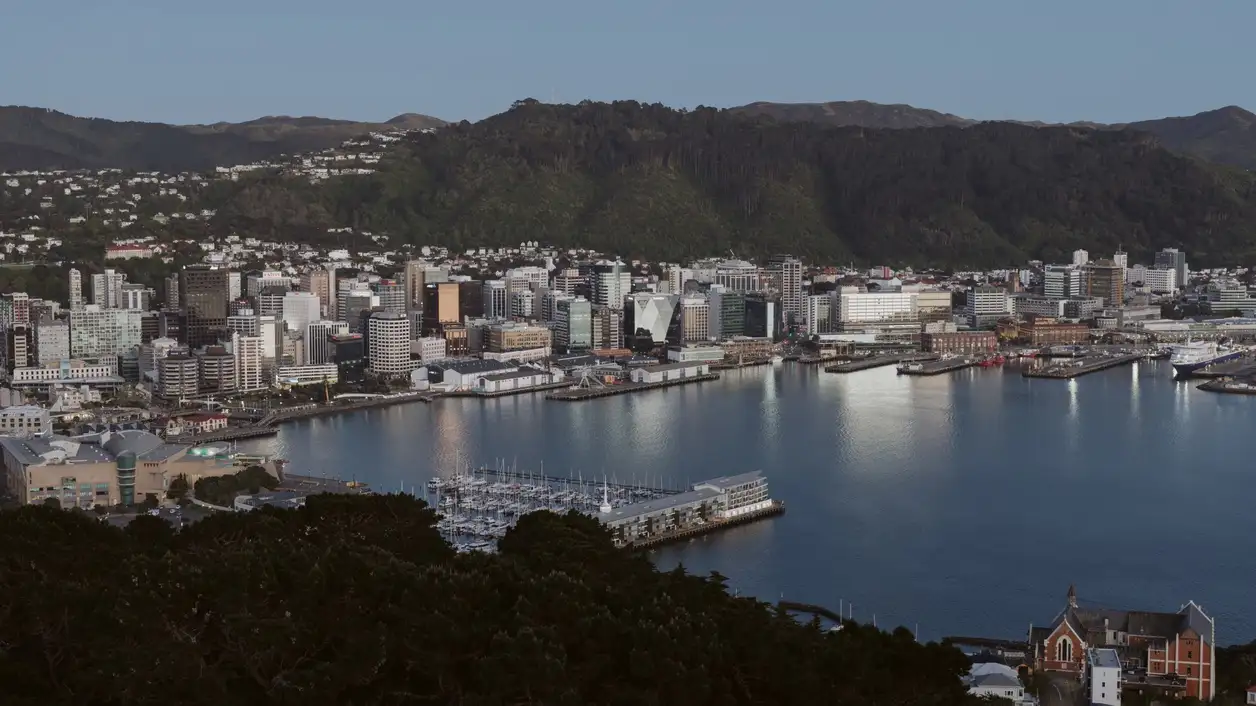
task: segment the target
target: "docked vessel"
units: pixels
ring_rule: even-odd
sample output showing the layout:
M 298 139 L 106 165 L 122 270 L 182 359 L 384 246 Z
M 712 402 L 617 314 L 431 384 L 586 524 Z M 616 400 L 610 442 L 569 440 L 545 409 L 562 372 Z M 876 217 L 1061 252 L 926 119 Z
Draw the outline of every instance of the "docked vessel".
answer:
M 1184 344 L 1171 347 L 1170 361 L 1176 374 L 1180 376 L 1185 376 L 1210 366 L 1234 360 L 1242 356 L 1246 351 L 1242 348 L 1223 346 L 1211 341 L 1200 341 L 1194 342 L 1189 340 Z
M 769 359 L 771 364 L 776 365 L 781 364 L 784 360 L 783 356 L 778 355 L 774 355 Z

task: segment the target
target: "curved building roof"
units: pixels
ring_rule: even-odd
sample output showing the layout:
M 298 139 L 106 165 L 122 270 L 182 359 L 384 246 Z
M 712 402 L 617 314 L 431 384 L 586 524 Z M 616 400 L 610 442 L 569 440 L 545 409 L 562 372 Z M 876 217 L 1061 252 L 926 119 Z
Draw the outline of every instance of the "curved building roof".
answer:
M 157 435 L 141 430 L 124 430 L 107 433 L 102 440 L 102 446 L 110 453 L 115 456 L 127 451 L 134 453 L 137 457 L 142 456 L 162 446 L 165 442 Z

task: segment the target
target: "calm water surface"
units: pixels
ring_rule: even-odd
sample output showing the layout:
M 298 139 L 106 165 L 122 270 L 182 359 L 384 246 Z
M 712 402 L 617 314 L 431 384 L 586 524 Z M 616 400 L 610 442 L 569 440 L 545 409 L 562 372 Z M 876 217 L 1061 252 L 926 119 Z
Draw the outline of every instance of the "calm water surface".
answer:
M 760 468 L 769 477 L 772 495 L 788 504 L 786 515 L 655 552 L 661 567 L 681 563 L 694 572 L 720 571 L 734 590 L 769 600 L 785 598 L 833 606 L 854 602 L 854 618 L 919 628 L 922 639 L 951 634 L 1022 637 L 1031 623 L 1044 624 L 1060 609 L 1070 582 L 1084 598 L 1111 607 L 1174 610 L 1191 598 L 1217 618 L 1218 640 L 1224 643 L 1256 639 L 1256 397 L 1217 395 L 1174 381 L 1166 364 L 1152 362 L 1101 372 L 1072 381 L 1025 380 L 1014 366 L 924 378 L 897 376 L 892 367 L 838 376 L 791 364 L 726 373 L 721 381 L 573 404 L 546 402 L 539 394 L 491 400 L 450 399 L 290 423 L 275 437 L 241 446 L 287 457 L 294 472 L 358 478 L 381 490 L 419 486 L 434 474 L 449 474 L 461 463 L 493 464 L 496 459 L 557 475 L 658 478 L 678 484 Z

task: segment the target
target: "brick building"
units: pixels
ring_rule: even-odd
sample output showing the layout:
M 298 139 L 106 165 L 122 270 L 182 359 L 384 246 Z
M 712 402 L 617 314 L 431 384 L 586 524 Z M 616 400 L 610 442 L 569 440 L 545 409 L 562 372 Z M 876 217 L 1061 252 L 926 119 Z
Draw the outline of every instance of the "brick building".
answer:
M 965 332 L 925 333 L 921 335 L 921 342 L 925 351 L 936 353 L 972 354 L 994 352 L 998 347 L 998 338 L 996 333 L 992 331 L 973 331 Z
M 1060 345 L 1087 343 L 1090 339 L 1090 328 L 1087 324 L 1073 323 L 1064 323 L 1052 318 L 1039 317 L 1018 325 L 1017 339 L 1035 346 Z
M 1047 627 L 1031 627 L 1029 636 L 1035 667 L 1042 670 L 1083 674 L 1086 668 L 1087 650 L 1094 647 L 1116 649 L 1123 668 L 1133 675 L 1126 678 L 1122 688 L 1128 693 L 1160 694 L 1175 697 L 1192 697 L 1207 701 L 1215 697 L 1216 687 L 1213 675 L 1213 649 L 1215 642 L 1215 622 L 1191 600 L 1174 613 L 1116 610 L 1104 608 L 1080 607 L 1074 586 L 1070 586 L 1066 606 Z

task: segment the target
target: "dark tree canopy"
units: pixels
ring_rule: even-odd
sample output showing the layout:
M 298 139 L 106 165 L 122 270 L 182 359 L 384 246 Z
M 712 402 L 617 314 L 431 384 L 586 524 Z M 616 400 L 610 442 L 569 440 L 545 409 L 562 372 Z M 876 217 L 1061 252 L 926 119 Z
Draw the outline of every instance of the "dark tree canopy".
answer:
M 801 624 L 758 601 L 729 596 L 719 578 L 658 571 L 643 557 L 614 549 L 598 523 L 584 516 L 540 514 L 525 517 L 495 555 L 455 554 L 434 530 L 435 515 L 423 502 L 404 496 L 316 496 L 301 510 L 265 510 L 215 516 L 177 533 L 156 517 L 123 532 L 80 513 L 33 507 L 0 513 L 0 677 L 6 706 L 173 704 L 572 704 L 930 704 L 974 704 L 957 678 L 968 666 L 959 651 L 934 644 L 920 645 L 903 629 L 891 634 L 851 623 L 834 635 Z

